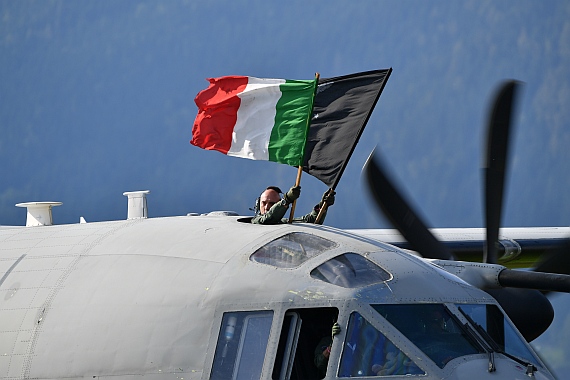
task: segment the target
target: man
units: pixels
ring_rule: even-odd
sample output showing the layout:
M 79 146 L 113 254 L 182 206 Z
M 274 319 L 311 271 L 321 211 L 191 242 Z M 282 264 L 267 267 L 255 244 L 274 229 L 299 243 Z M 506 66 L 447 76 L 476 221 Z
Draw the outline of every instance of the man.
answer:
M 331 334 L 322 338 L 315 349 L 314 354 L 314 365 L 319 369 L 320 378 L 324 378 L 326 374 L 326 371 L 334 337 L 339 334 L 341 329 L 339 323 L 335 322 L 332 327 Z
M 270 186 L 260 195 L 256 206 L 258 214 L 252 218 L 251 223 L 256 224 L 276 224 L 287 223 L 288 219 L 284 218 L 290 204 L 294 201 L 299 198 L 301 187 L 297 186 L 292 187 L 281 200 L 281 191 L 278 187 Z M 329 190 L 324 194 L 320 203 L 314 207 L 311 213 L 293 219 L 294 222 L 314 223 L 322 206 L 326 203 L 330 206 L 334 204 L 335 191 Z M 320 223 L 324 221 L 325 214 Z

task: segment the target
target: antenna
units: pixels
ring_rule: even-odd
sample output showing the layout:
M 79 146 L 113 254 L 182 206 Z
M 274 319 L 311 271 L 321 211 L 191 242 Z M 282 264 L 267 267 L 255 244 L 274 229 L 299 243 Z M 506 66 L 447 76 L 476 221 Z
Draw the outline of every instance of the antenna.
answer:
M 27 212 L 26 227 L 37 226 L 49 226 L 53 224 L 52 216 L 52 212 L 51 210 L 53 206 L 58 206 L 62 205 L 62 202 L 26 202 L 24 203 L 19 203 L 14 206 L 19 207 L 27 207 Z
M 146 198 L 146 194 L 150 193 L 149 189 L 144 191 L 123 192 L 123 195 L 128 197 L 128 210 L 127 219 L 135 219 L 148 218 L 148 214 Z

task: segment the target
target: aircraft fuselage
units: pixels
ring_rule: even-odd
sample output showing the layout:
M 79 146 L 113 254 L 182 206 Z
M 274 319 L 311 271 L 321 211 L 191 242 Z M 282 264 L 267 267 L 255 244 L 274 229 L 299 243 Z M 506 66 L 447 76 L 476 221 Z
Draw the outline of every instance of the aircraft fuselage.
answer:
M 227 216 L 188 216 L 49 226 L 0 228 L 0 379 L 120 378 L 171 379 L 308 379 L 320 377 L 314 358 L 321 338 L 327 338 L 335 321 L 342 329 L 332 342 L 326 372 L 326 378 L 399 376 L 426 379 L 521 378 L 532 364 L 535 378 L 552 378 L 547 369 L 515 330 L 492 297 L 433 264 L 390 245 L 328 227 L 304 224 L 268 226 L 252 225 Z M 467 315 L 477 318 L 499 318 L 502 331 L 494 331 L 505 348 L 524 360 L 518 362 L 500 353 L 487 353 L 479 333 L 472 326 L 466 331 Z M 429 321 L 437 316 L 442 319 L 438 333 L 430 332 Z M 496 371 L 489 372 L 491 356 Z

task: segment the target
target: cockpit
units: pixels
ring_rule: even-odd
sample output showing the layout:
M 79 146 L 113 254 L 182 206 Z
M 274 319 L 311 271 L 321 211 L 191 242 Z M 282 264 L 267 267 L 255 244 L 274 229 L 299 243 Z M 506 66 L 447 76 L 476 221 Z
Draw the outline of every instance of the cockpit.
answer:
M 254 310 L 224 311 L 221 320 L 209 379 L 317 379 L 326 378 L 383 377 L 430 378 L 459 365 L 470 357 L 488 361 L 488 372 L 494 371 L 496 357 L 507 358 L 525 368 L 542 368 L 542 364 L 498 306 L 492 303 L 455 301 L 374 298 L 375 291 L 395 279 L 389 268 L 385 268 L 373 253 L 361 253 L 358 249 L 347 251 L 331 240 L 304 232 L 293 232 L 277 238 L 257 249 L 248 259 L 253 262 L 273 267 L 277 271 L 294 271 L 303 266 L 316 286 L 335 287 L 345 292 L 354 292 L 352 296 L 330 297 L 323 301 L 313 298 L 309 301 L 287 304 L 276 302 Z M 330 337 L 331 326 L 337 321 L 342 331 L 332 339 L 329 362 L 322 373 L 317 368 L 316 360 L 323 337 Z

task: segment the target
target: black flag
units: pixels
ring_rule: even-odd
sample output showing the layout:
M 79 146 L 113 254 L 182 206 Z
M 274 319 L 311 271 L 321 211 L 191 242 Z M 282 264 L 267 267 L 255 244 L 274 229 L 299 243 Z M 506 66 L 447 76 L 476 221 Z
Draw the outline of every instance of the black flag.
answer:
M 324 78 L 319 80 L 313 108 L 313 116 L 308 134 L 303 167 L 304 171 L 320 180 L 328 186 L 334 189 L 336 187 L 387 81 L 392 69 L 385 69 L 353 74 L 334 78 Z

